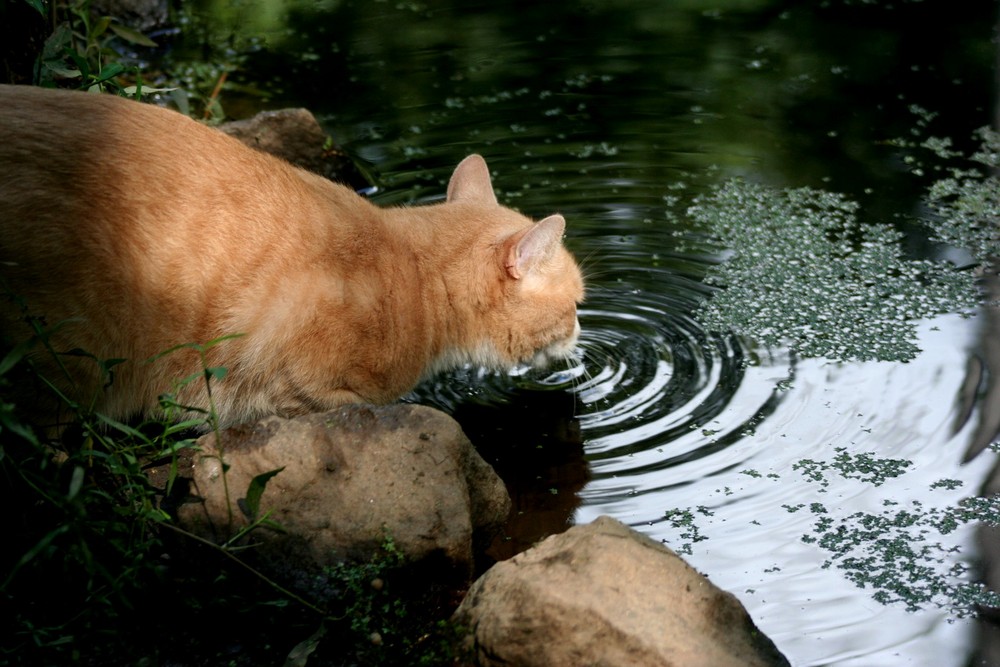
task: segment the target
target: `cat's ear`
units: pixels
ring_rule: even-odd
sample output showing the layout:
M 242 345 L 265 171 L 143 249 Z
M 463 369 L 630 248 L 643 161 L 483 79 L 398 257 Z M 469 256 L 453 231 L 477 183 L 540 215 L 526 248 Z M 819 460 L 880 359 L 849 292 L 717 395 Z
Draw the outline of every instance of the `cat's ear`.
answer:
M 461 161 L 452 174 L 447 190 L 447 202 L 465 200 L 490 205 L 497 205 L 497 200 L 492 187 L 489 170 L 485 161 L 480 155 L 473 154 Z
M 565 229 L 565 219 L 559 215 L 552 215 L 536 223 L 523 233 L 516 235 L 509 242 L 505 267 L 509 276 L 515 279 L 520 279 L 527 275 L 533 268 L 547 260 L 562 245 L 562 239 Z

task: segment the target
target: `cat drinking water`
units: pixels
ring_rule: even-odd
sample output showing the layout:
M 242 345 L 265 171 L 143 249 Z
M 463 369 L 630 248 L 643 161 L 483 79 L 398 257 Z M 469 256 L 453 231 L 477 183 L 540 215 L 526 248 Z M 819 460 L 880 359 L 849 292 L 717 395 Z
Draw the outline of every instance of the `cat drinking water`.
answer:
M 29 357 L 39 375 L 73 403 L 118 418 L 159 412 L 159 396 L 172 391 L 183 405 L 204 409 L 210 404 L 205 382 L 176 383 L 203 372 L 204 365 L 228 369 L 210 388 L 219 423 L 232 424 L 271 414 L 290 416 L 353 402 L 385 403 L 397 399 L 430 373 L 469 363 L 499 368 L 570 354 L 579 332 L 576 308 L 584 295 L 580 269 L 562 243 L 565 220 L 556 214 L 535 222 L 497 203 L 486 162 L 475 154 L 462 161 L 451 176 L 445 202 L 413 207 L 379 208 L 347 188 L 247 147 L 222 133 L 172 111 L 118 97 L 17 86 L 0 86 L 0 329 L 7 347 L 36 338 Z M 32 398 L 37 411 L 51 422 L 56 404 Z M 240 333 L 198 350 L 177 345 L 213 341 Z

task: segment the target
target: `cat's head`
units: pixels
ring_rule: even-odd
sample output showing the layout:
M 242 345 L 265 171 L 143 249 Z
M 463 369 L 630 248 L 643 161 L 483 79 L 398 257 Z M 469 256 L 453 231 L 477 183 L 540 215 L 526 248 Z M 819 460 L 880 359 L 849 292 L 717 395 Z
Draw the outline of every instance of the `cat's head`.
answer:
M 521 363 L 544 365 L 553 359 L 572 356 L 580 330 L 576 307 L 584 297 L 583 279 L 577 263 L 562 242 L 566 224 L 562 215 L 553 215 L 536 222 L 498 204 L 485 160 L 474 154 L 460 163 L 449 182 L 447 198 L 449 203 L 465 203 L 475 207 L 489 236 L 482 259 L 485 284 L 483 329 L 480 333 L 480 349 L 474 355 L 474 361 L 487 366 L 509 368 Z

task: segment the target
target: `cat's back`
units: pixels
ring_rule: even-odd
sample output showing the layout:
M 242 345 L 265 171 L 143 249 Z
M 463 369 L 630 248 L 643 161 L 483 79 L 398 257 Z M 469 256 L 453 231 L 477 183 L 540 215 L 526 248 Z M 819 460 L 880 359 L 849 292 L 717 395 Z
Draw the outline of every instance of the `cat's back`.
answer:
M 54 253 L 75 251 L 76 257 L 102 263 L 108 268 L 132 253 L 167 268 L 177 263 L 197 264 L 199 257 L 241 256 L 240 243 L 251 243 L 277 252 L 296 243 L 295 234 L 310 235 L 321 233 L 333 205 L 359 207 L 351 191 L 246 146 L 230 136 L 171 110 L 110 95 L 0 84 L 0 255 L 18 254 L 21 263 L 42 252 L 50 262 Z M 277 224 L 294 217 L 297 224 Z M 196 243 L 203 252 L 191 253 Z
M 338 239 L 355 237 L 353 230 L 368 220 L 368 207 L 348 189 L 301 170 L 171 110 L 109 95 L 14 86 L 0 87 L 0 288 L 16 294 L 53 322 L 83 317 L 109 337 L 128 334 L 90 305 L 115 303 L 136 327 L 156 327 L 171 344 L 212 338 L 207 313 L 220 313 L 253 285 L 291 274 Z M 338 225 L 329 224 L 336 210 Z
M 285 172 L 286 187 L 293 186 L 292 167 L 243 145 L 238 141 L 177 112 L 115 96 L 23 86 L 0 85 L 0 188 L 13 197 L 26 197 L 58 184 L 63 204 L 74 195 L 85 195 L 91 202 L 149 200 L 157 196 L 170 197 L 167 201 L 208 192 L 224 193 L 235 184 L 245 183 L 265 172 L 278 179 Z M 240 189 L 248 195 L 255 190 L 250 186 Z M 39 185 L 30 188 L 29 176 Z
M 77 158 L 111 149 L 125 156 L 148 154 L 155 149 L 181 148 L 208 141 L 207 149 L 220 144 L 225 136 L 175 111 L 109 94 L 100 94 L 24 85 L 0 85 L 0 134 L 5 140 L 0 146 L 0 154 L 31 159 L 29 148 L 46 151 L 53 137 L 63 141 L 64 154 L 83 149 L 84 154 L 71 156 Z M 146 138 L 146 142 L 138 144 L 119 142 L 118 137 Z M 158 140 L 169 137 L 172 141 L 165 145 L 157 144 Z
M 199 144 L 207 152 L 219 145 L 219 133 L 175 112 L 111 95 L 24 86 L 0 85 L 0 171 L 5 185 L 20 179 L 21 174 L 46 172 L 61 176 L 75 175 L 84 179 L 97 168 L 103 170 L 106 183 L 112 178 L 127 177 L 138 165 L 155 161 L 155 155 L 163 154 L 175 157 Z M 63 187 L 72 187 L 74 182 L 64 182 Z
M 13 345 L 33 335 L 31 320 L 53 328 L 50 338 L 54 349 L 79 349 L 99 359 L 130 359 L 116 370 L 115 389 L 104 396 L 93 363 L 69 360 L 81 391 L 93 391 L 111 414 L 122 416 L 156 404 L 156 396 L 176 378 L 190 376 L 189 357 L 175 353 L 152 368 L 142 362 L 176 345 L 208 341 L 227 334 L 265 332 L 252 340 L 265 339 L 268 309 L 273 301 L 289 309 L 332 246 L 342 248 L 335 258 L 346 263 L 325 273 L 330 283 L 352 268 L 351 259 L 380 232 L 372 222 L 374 207 L 346 188 L 248 147 L 237 140 L 173 111 L 114 96 L 16 86 L 0 86 L 0 341 Z M 227 345 L 234 356 L 245 343 L 242 338 Z M 219 363 L 232 368 L 244 362 L 235 356 Z M 53 364 L 45 373 L 57 377 L 61 371 Z
M 197 192 L 197 180 L 204 182 L 206 174 L 197 165 L 200 156 L 222 153 L 218 133 L 177 113 L 109 95 L 45 89 L 28 86 L 0 86 L 0 203 L 4 214 L 0 219 L 4 230 L 29 224 L 55 234 L 71 219 L 76 233 L 108 234 L 111 230 L 100 224 L 114 221 L 120 229 L 130 212 L 138 212 L 157 199 L 162 206 L 177 198 L 171 195 Z M 133 222 L 145 221 L 145 217 L 132 215 Z

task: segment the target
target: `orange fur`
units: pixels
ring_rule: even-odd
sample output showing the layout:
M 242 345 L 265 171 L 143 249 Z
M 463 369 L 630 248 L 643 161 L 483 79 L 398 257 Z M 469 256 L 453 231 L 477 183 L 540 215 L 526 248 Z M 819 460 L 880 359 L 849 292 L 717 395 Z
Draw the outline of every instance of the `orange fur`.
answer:
M 201 361 L 192 350 L 179 350 L 151 362 L 151 358 L 179 343 L 204 343 L 228 334 L 245 334 L 210 349 L 208 363 L 228 368 L 228 375 L 211 390 L 222 423 L 236 423 L 269 414 L 293 415 L 357 401 L 384 403 L 398 398 L 428 373 L 467 362 L 502 368 L 540 356 L 568 354 L 579 330 L 575 310 L 584 290 L 578 266 L 560 242 L 565 222 L 557 215 L 536 223 L 496 203 L 485 161 L 472 155 L 455 168 L 444 203 L 408 208 L 378 208 L 344 187 L 242 145 L 238 141 L 171 111 L 110 96 L 0 85 L 0 281 L 52 330 L 50 345 L 60 353 L 78 348 L 102 359 L 123 358 L 109 387 L 93 360 L 61 355 L 74 381 L 65 381 L 49 355 L 35 351 L 36 365 L 76 401 L 117 418 L 156 411 L 158 395 L 171 390 L 176 380 L 201 372 Z M 30 336 L 22 308 L 3 300 L 2 332 L 10 344 Z M 207 407 L 204 383 L 195 381 L 180 393 L 187 405 Z

